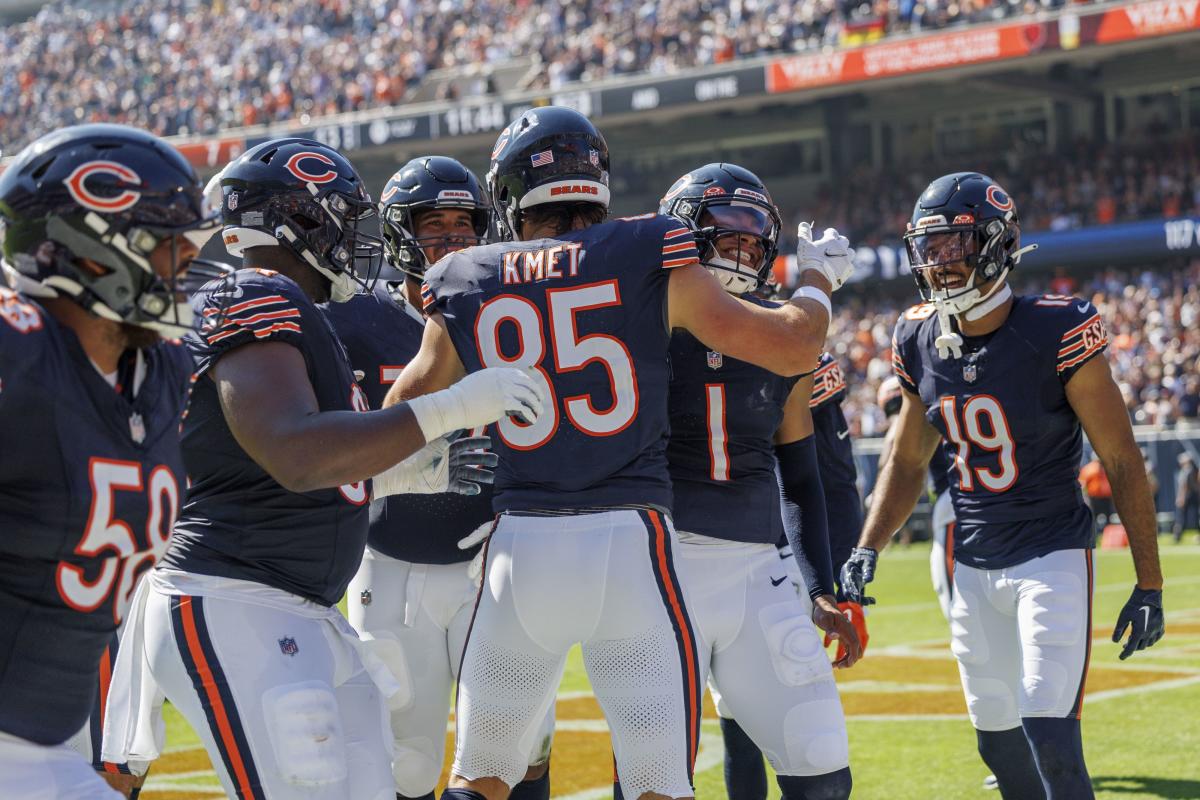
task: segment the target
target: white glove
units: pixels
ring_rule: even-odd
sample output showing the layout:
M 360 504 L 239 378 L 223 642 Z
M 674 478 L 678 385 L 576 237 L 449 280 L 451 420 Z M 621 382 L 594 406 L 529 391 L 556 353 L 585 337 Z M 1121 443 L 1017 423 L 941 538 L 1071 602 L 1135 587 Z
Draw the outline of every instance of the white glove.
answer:
M 417 452 L 373 479 L 373 497 L 377 499 L 397 494 L 433 494 L 450 492 L 466 495 L 478 495 L 483 484 L 491 484 L 494 477 L 492 470 L 498 462 L 498 456 L 490 451 L 491 440 L 488 436 L 456 438 L 454 434 L 436 439 Z
M 450 432 L 483 426 L 495 422 L 505 415 L 513 415 L 526 424 L 533 424 L 544 410 L 545 399 L 539 384 L 522 370 L 511 367 L 489 368 L 470 374 L 446 389 L 409 400 L 409 405 L 428 443 Z
M 484 542 L 491 534 L 495 526 L 495 521 L 489 521 L 480 525 L 469 535 L 458 541 L 457 545 L 460 550 L 468 550 Z M 468 576 L 477 587 L 481 587 L 485 549 L 481 548 L 468 566 Z
M 816 270 L 829 280 L 833 291 L 841 287 L 854 272 L 853 254 L 848 239 L 832 228 L 827 228 L 820 239 L 812 240 L 812 223 L 802 222 L 798 227 L 797 263 L 801 273 L 808 270 Z

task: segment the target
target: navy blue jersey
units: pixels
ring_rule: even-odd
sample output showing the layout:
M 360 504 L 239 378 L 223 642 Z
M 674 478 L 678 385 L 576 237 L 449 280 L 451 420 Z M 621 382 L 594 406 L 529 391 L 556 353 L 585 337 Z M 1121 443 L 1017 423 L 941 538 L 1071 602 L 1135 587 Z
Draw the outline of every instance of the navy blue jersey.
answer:
M 185 340 L 196 361 L 197 374 L 183 428 L 184 456 L 190 481 L 189 492 L 163 564 L 191 572 L 252 581 L 275 587 L 328 606 L 338 602 L 359 564 L 367 537 L 369 481 L 305 493 L 287 491 L 241 448 L 227 425 L 210 371 L 225 353 L 253 342 L 283 342 L 301 351 L 320 411 L 367 411 L 367 399 L 355 380 L 341 345 L 325 317 L 293 280 L 271 271 L 246 269 L 236 272 L 234 286 L 227 289 L 215 282 L 202 289 L 192 301 L 198 317 L 218 320 Z
M 164 342 L 142 351 L 142 370 L 130 353 L 116 391 L 93 366 L 73 332 L 56 321 L 36 301 L 0 287 L 0 609 L 0 731 L 46 745 L 59 744 L 81 729 L 91 711 L 100 657 L 128 608 L 138 578 L 164 552 L 186 483 L 179 439 L 179 421 L 185 406 L 192 364 L 182 344 Z
M 831 558 L 836 576 L 858 541 L 864 521 L 862 504 L 857 485 L 857 474 L 849 428 L 841 407 L 847 391 L 844 375 L 835 358 L 830 353 L 822 353 L 814 379 L 810 408 L 813 422 L 817 456 L 825 498 L 829 530 Z
M 934 452 L 929 464 L 929 479 L 934 496 L 938 497 L 949 489 L 949 474 L 953 468 L 952 457 L 948 451 L 945 442 L 940 442 Z
M 677 529 L 728 540 L 775 544 L 783 534 L 773 437 L 782 421 L 787 398 L 799 377 L 782 377 L 762 368 L 712 351 L 686 331 L 676 331 L 671 339 L 670 434 L 668 458 L 675 499 L 674 519 Z M 774 308 L 779 304 L 746 296 L 747 301 Z
M 957 524 L 954 548 L 955 559 L 970 566 L 991 569 L 1008 567 L 1057 550 L 1090 547 L 1092 524 L 1077 479 L 1081 457 L 1082 440 L 1080 424 L 1065 395 L 1065 385 L 1083 364 L 1100 354 L 1109 342 L 1102 320 L 1092 304 L 1068 296 L 1018 297 L 1001 328 L 984 337 L 965 337 L 962 359 L 941 359 L 934 344 L 939 329 L 932 305 L 916 306 L 901 315 L 893 343 L 895 372 L 906 389 L 920 395 L 929 421 L 939 431 L 952 458 L 948 475 Z
M 394 558 L 422 564 L 449 564 L 472 559 L 477 549 L 460 550 L 456 543 L 491 518 L 492 488 L 485 485 L 480 495 L 470 497 L 454 493 L 396 495 L 371 502 L 368 542 L 372 548 Z M 420 312 L 404 300 L 401 289 L 379 283 L 371 293 L 361 294 L 344 303 L 329 303 L 321 306 L 345 347 L 355 374 L 372 408 L 381 408 L 385 396 L 403 368 L 419 350 L 424 328 L 424 320 Z
M 699 262 L 692 232 L 672 217 L 653 215 L 614 220 L 554 238 L 469 248 L 446 256 L 426 274 L 425 305 L 442 313 L 460 359 L 470 373 L 490 366 L 520 366 L 542 381 L 549 400 L 544 414 L 532 427 L 505 417 L 495 427 L 494 448 L 501 457 L 495 480 L 494 508 L 497 512 L 538 509 L 582 509 L 635 505 L 670 509 L 671 489 L 666 460 L 669 332 L 666 315 L 668 269 Z

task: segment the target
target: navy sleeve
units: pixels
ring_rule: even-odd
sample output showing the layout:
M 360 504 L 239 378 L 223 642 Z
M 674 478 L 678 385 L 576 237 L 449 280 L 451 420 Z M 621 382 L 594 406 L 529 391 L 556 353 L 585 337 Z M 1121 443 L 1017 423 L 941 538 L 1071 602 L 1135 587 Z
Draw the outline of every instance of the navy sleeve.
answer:
M 809 406 L 814 412 L 820 407 L 835 400 L 840 401 L 846 390 L 846 385 L 844 375 L 838 363 L 831 354 L 824 352 L 819 358 L 818 367 L 813 376 L 814 382 Z
M 0 285 L 0 370 L 0 380 L 13 377 L 12 370 L 21 364 L 36 361 L 40 342 L 40 335 L 46 328 L 40 307 L 15 291 Z
M 1108 347 L 1109 339 L 1106 327 L 1096 308 L 1088 301 L 1068 297 L 1067 305 L 1058 305 L 1062 302 L 1058 297 L 1050 296 L 1036 301 L 1035 306 L 1050 308 L 1055 316 L 1058 351 L 1056 361 L 1056 369 L 1061 382 L 1065 385 L 1082 366 L 1103 352 Z
M 778 460 L 781 496 L 785 532 L 808 588 L 810 598 L 834 594 L 834 583 L 825 500 L 816 453 L 815 438 L 811 435 L 798 441 L 775 447 L 775 453 Z
M 303 316 L 301 308 L 313 305 L 294 282 L 278 274 L 244 270 L 236 273 L 236 286 L 231 290 L 218 283 L 209 284 L 194 297 L 193 304 L 197 317 L 202 320 L 199 331 L 188 336 L 186 341 L 194 359 L 196 374 L 202 374 L 212 367 L 221 356 L 245 344 L 268 341 L 280 341 L 302 349 Z
M 917 368 L 913 357 L 913 342 L 920 328 L 920 322 L 934 314 L 934 307 L 930 304 L 922 304 L 908 309 L 902 314 L 896 325 L 892 340 L 892 364 L 894 373 L 904 389 L 913 394 L 919 394 L 918 382 L 919 376 L 914 377 Z

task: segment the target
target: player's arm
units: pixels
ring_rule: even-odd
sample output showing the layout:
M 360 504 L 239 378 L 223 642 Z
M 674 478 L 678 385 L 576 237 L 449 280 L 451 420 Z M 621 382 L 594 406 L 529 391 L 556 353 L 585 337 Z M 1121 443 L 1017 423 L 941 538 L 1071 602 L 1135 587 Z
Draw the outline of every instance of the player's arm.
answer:
M 305 492 L 352 483 L 374 476 L 425 446 L 425 438 L 411 410 L 406 406 L 365 413 L 350 411 L 320 411 L 301 351 L 288 343 L 271 341 L 243 345 L 223 355 L 210 370 L 226 420 L 239 445 L 273 478 L 290 491 Z
M 411 398 L 448 388 L 467 374 L 454 346 L 443 316 L 440 312 L 433 309 L 425 325 L 421 345 L 415 357 L 406 365 L 398 379 L 389 390 L 383 402 L 383 407 L 388 408 Z
M 1136 587 L 1120 614 L 1113 635 L 1113 642 L 1119 642 L 1127 627 L 1132 627 L 1132 632 L 1120 656 L 1123 660 L 1134 652 L 1153 645 L 1164 633 L 1161 590 L 1163 583 L 1157 545 L 1157 527 L 1154 503 L 1141 453 L 1136 443 L 1125 406 L 1106 359 L 1093 357 L 1072 375 L 1065 386 L 1066 396 L 1108 475 L 1114 502 L 1128 537 L 1136 574 Z
M 842 569 L 841 578 L 842 590 L 850 600 L 866 605 L 875 601 L 864 595 L 864 586 L 874 578 L 875 557 L 886 545 L 892 535 L 910 516 L 924 488 L 927 469 L 940 438 L 937 431 L 925 418 L 924 407 L 919 397 L 904 388 L 901 408 L 893 425 L 894 434 L 890 451 L 880 470 L 872 496 L 872 501 L 859 543 Z
M 829 319 L 825 304 L 810 298 L 795 299 L 777 308 L 765 308 L 742 300 L 727 293 L 705 268 L 697 264 L 671 269 L 668 293 L 668 314 L 670 327 L 686 329 L 707 346 L 731 357 L 752 363 L 781 375 L 796 375 L 811 369 L 823 348 Z M 806 272 L 805 285 L 815 287 L 827 296 L 831 290 L 829 281 L 817 272 Z
M 1163 582 L 1157 548 L 1157 528 L 1153 498 L 1146 476 L 1144 461 L 1134 438 L 1126 408 L 1106 360 L 1102 358 L 1092 358 L 1071 377 L 1065 388 L 1067 398 L 1108 476 L 1112 489 L 1113 499 L 1128 536 L 1136 570 L 1138 587 L 1147 590 L 1161 590 Z
M 813 384 L 813 375 L 807 375 L 795 384 L 785 404 L 783 417 L 775 436 L 775 452 L 778 462 L 785 532 L 799 565 L 813 603 L 813 621 L 832 638 L 839 640 L 839 657 L 834 666 L 850 668 L 861 656 L 862 648 L 855 628 L 839 608 L 835 595 L 827 512 L 816 452 L 813 422 L 809 406 Z

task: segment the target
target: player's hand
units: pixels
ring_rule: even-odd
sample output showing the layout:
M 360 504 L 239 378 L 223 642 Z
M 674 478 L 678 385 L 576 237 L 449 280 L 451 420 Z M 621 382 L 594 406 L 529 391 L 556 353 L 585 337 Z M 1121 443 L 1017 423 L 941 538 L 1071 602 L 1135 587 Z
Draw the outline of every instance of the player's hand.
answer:
M 447 390 L 452 392 L 456 390 L 462 406 L 461 424 L 455 427 L 470 429 L 495 422 L 505 415 L 511 415 L 526 424 L 533 424 L 543 412 L 545 401 L 540 384 L 518 367 L 491 367 L 468 375 Z
M 865 606 L 875 603 L 875 599 L 865 595 L 865 585 L 873 580 L 875 572 L 878 553 L 873 548 L 855 547 L 842 567 L 839 578 L 839 583 L 843 593 L 849 601 Z
M 840 610 L 833 595 L 821 595 L 814 599 L 812 618 L 817 627 L 826 632 L 826 644 L 833 640 L 839 641 L 838 656 L 833 664 L 834 668 L 850 668 L 861 658 L 863 650 L 855 627 Z
M 865 656 L 865 652 L 869 641 L 865 612 L 860 604 L 850 601 L 846 601 L 836 604 L 839 610 L 848 619 L 855 630 L 861 646 L 861 656 Z M 839 641 L 835 663 L 843 660 L 848 654 L 845 641 Z M 834 638 L 827 633 L 823 646 L 828 647 Z
M 459 494 L 471 496 L 480 494 L 482 486 L 492 484 L 494 480 L 494 469 L 498 463 L 498 456 L 490 450 L 492 441 L 488 435 L 457 438 L 450 443 L 448 454 L 448 470 L 447 491 Z
M 797 263 L 801 274 L 808 270 L 816 270 L 830 282 L 831 290 L 835 291 L 843 285 L 854 272 L 853 254 L 847 238 L 838 233 L 836 229 L 827 228 L 819 239 L 812 239 L 812 223 L 802 222 L 798 227 Z
M 514 367 L 486 368 L 469 374 L 446 389 L 410 399 L 408 404 L 426 441 L 431 443 L 447 433 L 489 425 L 508 415 L 528 424 L 534 423 L 543 412 L 546 402 L 541 382 L 536 381 L 522 370 Z
M 1165 621 L 1162 605 L 1162 590 L 1143 590 L 1135 586 L 1131 596 L 1120 612 L 1112 637 L 1113 643 L 1119 643 L 1127 629 L 1132 628 L 1128 639 L 1119 656 L 1120 660 L 1125 660 L 1136 651 L 1145 649 L 1154 645 L 1165 634 Z
M 495 521 L 489 521 L 482 524 L 456 544 L 460 550 L 468 550 L 482 543 L 489 538 L 495 526 Z M 468 566 L 468 576 L 478 589 L 481 584 L 486 548 L 481 548 Z

